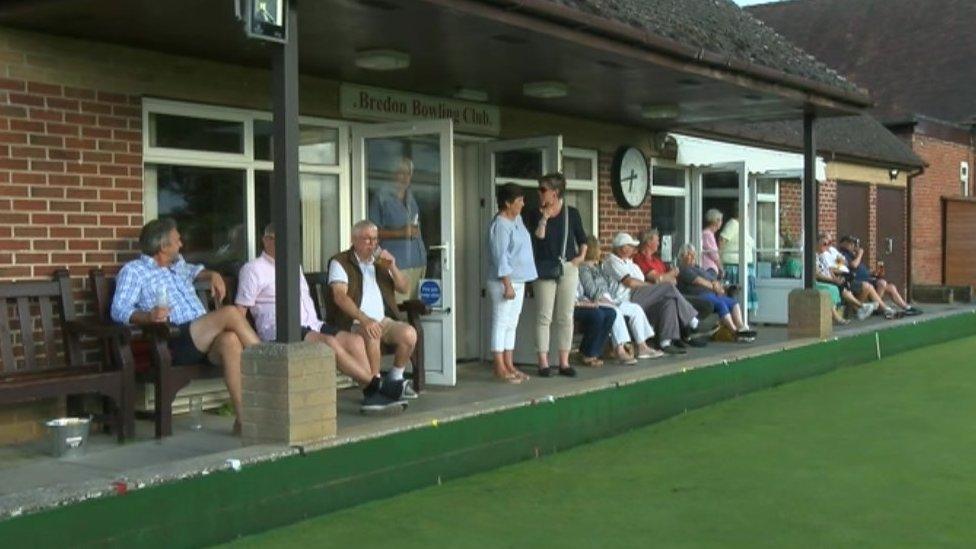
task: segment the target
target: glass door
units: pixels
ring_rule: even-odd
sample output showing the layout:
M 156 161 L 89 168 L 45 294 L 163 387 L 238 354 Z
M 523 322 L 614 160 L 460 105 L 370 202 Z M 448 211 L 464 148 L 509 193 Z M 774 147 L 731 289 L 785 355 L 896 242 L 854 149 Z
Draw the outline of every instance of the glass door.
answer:
M 368 218 L 378 225 L 381 247 L 391 252 L 410 281 L 409 293 L 397 295 L 398 301 L 420 299 L 429 305 L 433 313 L 422 318 L 425 370 L 427 383 L 452 386 L 456 383 L 455 297 L 453 167 L 453 135 L 452 120 L 444 120 L 355 126 L 352 130 L 353 207 L 359 219 Z
M 503 140 L 485 143 L 482 149 L 486 176 L 482 184 L 483 202 L 481 226 L 485 232 L 496 211 L 495 189 L 497 185 L 513 182 L 526 187 L 524 212 L 539 207 L 538 180 L 544 174 L 562 170 L 562 135 L 554 135 L 512 140 Z M 519 364 L 535 364 L 537 360 L 534 327 L 537 323 L 537 306 L 530 287 L 526 293 L 516 335 L 515 362 Z M 483 326 L 491 327 L 491 308 L 487 295 L 487 284 L 483 274 L 487 272 L 487 258 L 484 252 L 481 256 Z M 490 354 L 487 344 L 488 333 L 481 336 L 481 356 L 490 359 Z

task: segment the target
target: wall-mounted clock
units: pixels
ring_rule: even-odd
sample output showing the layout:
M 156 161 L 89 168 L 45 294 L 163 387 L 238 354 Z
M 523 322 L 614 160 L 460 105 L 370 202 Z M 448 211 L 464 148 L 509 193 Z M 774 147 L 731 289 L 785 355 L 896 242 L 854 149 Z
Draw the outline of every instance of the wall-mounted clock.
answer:
M 649 192 L 650 186 L 648 161 L 643 153 L 638 148 L 626 146 L 617 151 L 613 164 L 611 185 L 615 199 L 620 206 L 626 209 L 633 209 L 639 207 L 645 200 Z

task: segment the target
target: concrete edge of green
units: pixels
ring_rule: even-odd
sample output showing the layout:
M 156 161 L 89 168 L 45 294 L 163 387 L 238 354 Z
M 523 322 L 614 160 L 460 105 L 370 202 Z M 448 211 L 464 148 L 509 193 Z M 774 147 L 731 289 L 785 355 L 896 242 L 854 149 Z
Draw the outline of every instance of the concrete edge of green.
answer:
M 221 471 L 209 475 L 134 491 L 122 496 L 103 497 L 0 522 L 0 537 L 8 547 L 106 545 L 133 545 L 168 547 L 191 547 L 215 544 L 353 506 L 554 452 L 641 426 L 742 394 L 877 359 L 879 348 L 885 356 L 976 334 L 976 313 L 949 316 L 710 366 L 530 406 L 516 408 L 256 464 L 237 472 Z

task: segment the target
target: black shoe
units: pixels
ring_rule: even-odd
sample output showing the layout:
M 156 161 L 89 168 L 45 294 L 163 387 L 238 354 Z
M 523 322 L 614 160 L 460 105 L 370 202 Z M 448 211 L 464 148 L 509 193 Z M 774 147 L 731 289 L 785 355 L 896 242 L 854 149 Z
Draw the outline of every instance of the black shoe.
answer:
M 757 332 L 753 330 L 740 330 L 736 332 L 737 337 L 749 338 L 753 338 L 754 340 L 757 335 Z
M 701 338 L 688 338 L 683 341 L 688 346 L 699 348 L 707 347 L 707 342 Z
M 391 399 L 377 390 L 364 397 L 361 403 L 360 410 L 361 414 L 367 415 L 386 414 L 386 413 L 393 414 L 400 413 L 407 408 L 407 402 Z
M 903 314 L 905 316 L 915 316 L 919 315 L 923 313 L 923 311 L 913 306 L 911 306 L 906 309 L 904 309 Z
M 673 355 L 682 355 L 688 353 L 685 349 L 678 347 L 672 343 L 672 344 L 661 348 L 661 351 L 666 354 Z
M 403 399 L 405 385 L 404 380 L 394 380 L 384 378 L 381 382 L 379 393 L 392 400 L 398 401 Z
M 576 377 L 577 373 L 574 367 L 570 366 L 565 367 L 558 367 L 558 374 L 563 376 L 570 377 Z
M 674 339 L 676 340 L 672 340 L 671 344 L 676 347 L 680 349 L 685 349 L 687 346 L 685 341 L 680 339 Z
M 539 367 L 537 371 L 538 376 L 543 377 L 550 377 L 552 374 L 552 368 L 547 366 L 548 367 Z

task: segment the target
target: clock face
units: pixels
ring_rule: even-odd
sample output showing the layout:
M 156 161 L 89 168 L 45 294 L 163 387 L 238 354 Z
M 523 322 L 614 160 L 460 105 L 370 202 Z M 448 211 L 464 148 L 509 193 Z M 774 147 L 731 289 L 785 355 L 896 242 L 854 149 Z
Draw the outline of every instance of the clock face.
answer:
M 647 160 L 639 149 L 632 147 L 628 147 L 618 153 L 616 169 L 614 171 L 613 190 L 619 204 L 626 208 L 636 208 L 644 202 L 649 190 L 649 173 Z

